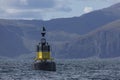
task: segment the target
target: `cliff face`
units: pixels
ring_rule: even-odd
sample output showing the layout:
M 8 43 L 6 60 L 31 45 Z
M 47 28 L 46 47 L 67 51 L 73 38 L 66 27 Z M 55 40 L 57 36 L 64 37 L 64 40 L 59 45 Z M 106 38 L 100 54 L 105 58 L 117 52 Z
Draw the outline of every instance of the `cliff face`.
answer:
M 97 38 L 95 39 L 96 41 L 96 48 L 97 52 L 95 53 L 99 54 L 100 57 L 115 57 L 120 56 L 120 20 L 119 20 L 117 21 L 116 21 L 104 26 L 105 27 L 101 27 L 103 28 L 97 31 L 99 32 L 95 32 L 97 33 L 93 35 Z
M 79 58 L 94 57 L 94 56 L 102 58 L 111 58 L 120 56 L 120 20 L 119 20 L 117 21 L 116 21 L 104 26 L 101 28 L 91 32 L 89 34 L 85 35 L 82 37 L 81 37 L 78 39 L 69 43 L 67 43 L 67 45 L 65 49 L 63 49 L 63 52 L 66 52 L 64 53 L 68 55 L 64 57 L 77 58 Z

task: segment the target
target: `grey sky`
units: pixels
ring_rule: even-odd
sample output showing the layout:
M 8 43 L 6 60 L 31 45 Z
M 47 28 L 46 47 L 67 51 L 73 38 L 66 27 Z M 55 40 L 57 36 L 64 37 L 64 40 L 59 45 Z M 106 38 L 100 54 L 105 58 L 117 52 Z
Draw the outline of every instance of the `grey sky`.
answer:
M 56 18 L 64 18 L 69 17 L 80 16 L 85 13 L 87 13 L 91 11 L 107 7 L 116 3 L 120 2 L 120 0 L 0 0 L 0 18 L 18 19 L 42 19 L 46 20 Z

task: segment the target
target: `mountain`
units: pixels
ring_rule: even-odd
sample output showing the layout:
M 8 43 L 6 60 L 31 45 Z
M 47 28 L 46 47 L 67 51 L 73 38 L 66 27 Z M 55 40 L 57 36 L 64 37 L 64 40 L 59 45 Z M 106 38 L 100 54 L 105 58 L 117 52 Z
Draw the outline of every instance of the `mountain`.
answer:
M 89 33 L 89 32 L 98 28 L 111 22 L 116 20 L 120 19 L 120 8 L 119 10 L 120 6 L 120 3 L 113 5 L 107 8 L 106 8 L 99 10 L 94 11 L 83 15 L 79 17 L 66 18 L 56 19 L 51 20 L 43 22 L 42 23 L 46 25 L 49 30 L 54 30 L 61 31 L 59 30 L 72 33 L 77 33 L 81 35 L 83 35 Z
M 9 28 L 11 27 L 7 27 L 3 25 L 0 25 L 0 55 L 3 56 L 11 57 L 16 56 L 19 54 L 21 54 L 21 50 L 23 53 L 27 53 L 30 51 L 28 50 L 27 50 L 23 43 L 23 41 L 19 34 L 18 32 L 18 35 L 15 31 L 14 33 L 14 29 L 13 31 L 12 28 L 17 30 L 16 31 L 19 29 L 18 28 L 16 29 L 15 27 Z
M 61 50 L 63 54 L 64 51 L 65 56 L 61 56 L 60 53 L 56 56 L 59 57 L 60 54 L 60 56 L 66 58 L 83 58 L 92 57 L 107 58 L 119 57 L 120 55 L 120 20 L 116 20 L 118 21 L 115 21 L 104 26 L 98 29 L 87 34 L 72 42 L 68 43 L 65 44 L 63 49 Z
M 120 16 L 119 14 L 120 12 L 120 3 L 116 3 L 118 4 L 113 5 L 108 8 L 103 9 L 103 12 L 108 13 L 108 15 L 112 15 L 111 14 L 115 16 Z
M 21 26 L 21 27 L 26 25 L 33 26 L 36 28 L 39 28 L 40 30 L 40 26 L 44 26 L 42 25 L 46 26 L 49 31 L 64 31 L 70 33 L 76 33 L 82 35 L 82 34 L 86 34 L 91 31 L 100 27 L 113 21 L 120 19 L 120 8 L 119 10 L 120 6 L 119 7 L 120 3 L 113 5 L 107 8 L 106 8 L 99 10 L 94 11 L 83 15 L 79 17 L 66 18 L 62 18 L 54 19 L 46 21 L 38 20 L 0 20 L 1 21 L 5 23 L 6 24 L 22 25 Z
M 46 26 L 48 30 L 53 31 L 63 31 L 71 33 L 76 33 L 82 35 L 86 34 L 91 31 L 100 27 L 113 21 L 120 19 L 120 9 L 119 11 L 120 6 L 117 5 L 120 5 L 120 3 L 113 5 L 107 8 L 106 8 L 99 10 L 94 11 L 83 15 L 79 17 L 65 18 L 54 19 L 46 21 L 41 21 L 33 20 L 30 22 L 31 21 L 26 21 L 25 23 L 34 25 L 39 27 L 40 26 L 44 25 Z M 22 20 L 21 22 L 23 22 Z
M 35 53 L 36 44 L 40 41 L 40 28 L 44 25 L 47 29 L 49 31 L 47 35 L 47 40 L 52 44 L 53 50 L 54 55 L 57 55 L 62 57 L 67 56 L 71 58 L 77 56 L 71 56 L 75 54 L 73 53 L 74 51 L 77 55 L 80 50 L 82 50 L 84 51 L 80 53 L 85 53 L 87 52 L 83 50 L 83 47 L 80 47 L 78 43 L 74 41 L 76 41 L 77 40 L 81 42 L 81 38 L 82 40 L 84 36 L 85 37 L 87 38 L 86 35 L 90 33 L 92 31 L 94 31 L 102 26 L 106 25 L 107 24 L 120 19 L 120 12 L 119 7 L 120 9 L 120 3 L 116 4 L 107 8 L 106 8 L 99 10 L 94 11 L 83 15 L 79 17 L 66 18 L 54 19 L 46 21 L 40 20 L 14 20 L 0 19 L 0 55 L 2 56 L 13 57 L 18 56 L 22 54 L 32 53 L 33 52 Z M 85 54 L 87 55 L 82 54 L 77 57 L 85 57 L 92 56 L 93 54 L 92 52 L 88 54 L 90 55 Z M 89 48 L 86 42 L 86 46 L 84 44 L 84 47 Z M 74 46 L 75 44 L 78 46 L 77 48 Z M 88 40 L 87 42 L 90 42 L 88 38 Z M 72 50 L 72 54 L 71 52 L 68 52 Z M 93 45 L 90 47 L 94 47 Z M 77 38 L 81 37 L 80 38 L 80 39 Z M 82 41 L 81 45 L 83 43 Z M 63 53 L 67 52 L 66 53 L 66 54 Z M 93 49 L 95 48 L 90 48 Z M 94 39 L 93 37 L 92 39 Z M 92 42 L 90 43 L 92 44 Z M 71 44 L 71 48 L 70 46 Z M 72 47 L 73 45 L 74 47 Z M 63 49 L 64 47 L 64 51 Z M 73 50 L 71 49 L 73 48 Z M 58 53 L 60 54 L 57 54 Z

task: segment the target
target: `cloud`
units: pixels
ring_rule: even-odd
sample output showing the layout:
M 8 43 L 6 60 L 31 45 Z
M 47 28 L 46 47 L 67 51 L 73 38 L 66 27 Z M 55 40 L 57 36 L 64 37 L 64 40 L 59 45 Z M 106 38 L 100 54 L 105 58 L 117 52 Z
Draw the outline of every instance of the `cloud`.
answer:
M 1 5 L 4 4 L 3 6 L 10 7 L 10 8 L 23 9 L 34 9 L 38 8 L 36 9 L 45 8 L 51 8 L 55 6 L 55 0 L 1 0 L 1 4 L 0 2 Z
M 55 7 L 55 1 L 53 0 L 26 0 L 25 5 L 21 5 L 17 6 L 18 8 L 22 7 L 20 8 L 27 9 L 40 9 L 43 8 L 41 9 L 46 8 L 51 8 Z M 24 1 L 23 2 L 24 4 Z
M 69 12 L 73 10 L 66 4 L 67 2 L 68 1 L 60 0 L 0 0 L 0 14 L 1 14 L 0 16 L 0 18 L 3 18 L 3 16 L 1 16 L 1 15 L 5 14 L 4 15 L 4 18 L 11 18 L 11 17 L 14 18 L 24 18 L 28 19 L 29 17 L 32 18 L 32 17 L 35 18 L 40 19 L 45 17 L 43 16 L 45 16 L 50 13 L 53 12 Z M 42 16 L 44 17 L 41 17 Z
M 87 7 L 89 6 L 85 7 L 83 11 L 85 12 L 83 13 L 88 13 L 94 10 L 93 9 L 92 7 Z
M 83 14 L 82 10 L 85 12 L 83 13 L 87 13 L 93 10 L 93 7 L 95 10 L 95 6 L 92 5 L 98 5 L 96 4 L 93 2 L 96 1 L 100 1 L 101 3 L 99 5 L 103 5 L 101 4 L 103 3 L 107 3 L 109 4 L 104 4 L 103 6 L 108 5 L 111 3 L 112 6 L 112 3 L 120 2 L 120 0 L 0 0 L 0 18 L 8 18 L 12 19 L 10 18 L 20 19 L 24 18 L 25 19 L 49 19 L 62 17 L 66 17 L 81 16 L 79 15 Z M 85 5 L 88 4 L 87 6 Z M 84 8 L 84 10 L 82 9 Z M 89 7 L 90 6 L 92 7 Z M 102 7 L 103 8 L 102 6 L 100 8 Z

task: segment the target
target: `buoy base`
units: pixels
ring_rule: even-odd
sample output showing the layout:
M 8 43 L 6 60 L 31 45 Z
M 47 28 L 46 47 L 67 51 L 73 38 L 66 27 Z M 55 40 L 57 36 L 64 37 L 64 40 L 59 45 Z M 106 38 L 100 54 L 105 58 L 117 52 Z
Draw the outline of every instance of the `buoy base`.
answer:
M 52 71 L 56 71 L 56 66 L 55 62 L 51 61 L 53 62 L 47 62 L 49 61 L 45 62 L 40 61 L 42 62 L 35 62 L 34 65 L 34 69 L 37 70 Z

